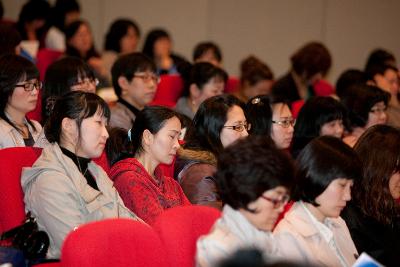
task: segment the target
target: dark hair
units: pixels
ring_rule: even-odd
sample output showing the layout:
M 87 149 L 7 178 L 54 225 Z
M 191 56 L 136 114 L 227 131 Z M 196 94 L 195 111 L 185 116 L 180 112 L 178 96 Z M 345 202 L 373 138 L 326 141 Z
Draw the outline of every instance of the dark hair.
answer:
M 121 52 L 120 42 L 123 37 L 127 34 L 129 28 L 131 27 L 134 29 L 135 33 L 139 39 L 141 33 L 139 28 L 138 26 L 133 20 L 129 19 L 116 19 L 111 25 L 106 35 L 105 40 L 105 50 L 110 50 L 119 53 Z
M 359 139 L 354 148 L 362 163 L 362 167 L 363 174 L 361 180 L 357 181 L 353 186 L 358 189 L 352 192 L 353 200 L 361 209 L 363 213 L 374 218 L 381 223 L 386 224 L 392 224 L 399 215 L 400 210 L 399 205 L 393 198 L 389 189 L 389 180 L 393 174 L 400 171 L 400 130 L 386 125 L 377 125 L 368 129 Z
M 218 157 L 217 170 L 215 174 L 215 178 L 220 196 L 223 203 L 230 205 L 233 209 L 244 209 L 253 212 L 257 211 L 248 209 L 248 204 L 256 200 L 266 191 L 274 188 L 278 186 L 283 186 L 290 189 L 293 181 L 294 172 L 294 168 L 288 155 L 284 152 L 279 150 L 271 139 L 260 136 L 251 136 L 240 140 L 224 149 Z
M 253 86 L 259 82 L 265 80 L 272 80 L 274 79 L 274 75 L 268 65 L 256 57 L 254 56 L 249 56 L 242 61 L 240 65 L 241 74 L 240 75 L 240 82 L 243 86 L 246 82 L 251 86 Z
M 78 2 L 74 0 L 57 0 L 54 6 L 50 15 L 51 19 L 51 23 L 60 30 L 63 31 L 65 30 L 65 23 L 66 15 L 69 13 L 76 12 L 80 12 L 80 6 Z
M 339 178 L 343 178 L 350 179 L 355 181 L 361 177 L 361 164 L 357 155 L 350 147 L 337 138 L 329 136 L 320 136 L 310 141 L 300 153 L 297 158 L 296 162 L 297 166 L 295 186 L 293 197 L 295 201 L 301 200 L 310 203 L 315 206 L 319 206 L 314 200 L 321 194 L 322 194 L 332 181 Z
M 147 35 L 143 48 L 143 51 L 142 51 L 144 54 L 152 59 L 154 59 L 154 46 L 156 42 L 160 39 L 161 39 L 165 38 L 170 40 L 171 39 L 169 33 L 165 30 L 160 28 L 156 28 L 156 29 L 151 30 Z
M 395 66 L 396 59 L 394 55 L 390 52 L 384 49 L 379 48 L 374 50 L 373 50 L 368 57 L 365 68 L 365 71 L 373 66 L 380 65 L 390 65 Z
M 5 113 L 6 106 L 15 89 L 15 85 L 21 82 L 33 79 L 39 80 L 39 72 L 36 66 L 29 60 L 17 55 L 12 54 L 8 54 L 0 57 L 0 118 L 7 122 L 17 130 L 20 131 L 18 127 L 12 122 L 8 118 Z M 32 122 L 27 118 L 26 118 L 28 122 L 33 128 L 36 132 L 36 129 Z
M 14 26 L 7 24 L 2 23 L 4 24 L 0 24 L 0 53 L 1 55 L 8 54 L 15 54 L 16 52 L 16 48 L 21 42 L 21 36 Z
M 234 105 L 243 108 L 243 103 L 238 99 L 232 95 L 223 94 L 225 95 L 214 96 L 205 100 L 199 107 L 194 117 L 192 122 L 187 131 L 185 138 L 186 143 L 183 147 L 195 150 L 204 150 L 212 152 L 216 155 L 224 149 L 220 139 L 220 135 L 224 125 L 227 120 L 227 113 Z
M 47 68 L 44 80 L 44 87 L 42 93 L 42 121 L 45 122 L 50 115 L 52 111 L 54 104 L 58 97 L 70 91 L 71 91 L 71 87 L 77 83 L 79 79 L 83 80 L 86 78 L 94 80 L 95 76 L 93 71 L 88 64 L 79 58 L 75 57 L 66 56 L 58 60 L 53 63 Z
M 347 95 L 349 88 L 353 85 L 362 84 L 366 84 L 367 80 L 367 78 L 364 72 L 360 70 L 356 69 L 348 69 L 341 73 L 336 83 L 336 94 L 337 94 L 339 98 L 343 98 L 346 93 Z
M 322 43 L 318 42 L 311 42 L 306 44 L 293 54 L 290 59 L 291 61 L 293 70 L 299 75 L 305 77 L 303 78 L 310 79 L 314 75 L 321 72 L 324 76 L 327 73 L 331 66 L 332 62 L 331 56 L 328 50 Z
M 335 99 L 331 97 L 327 97 L 317 96 L 318 97 L 313 97 L 306 101 L 300 110 L 299 115 L 298 113 L 297 121 L 294 127 L 294 133 L 292 145 L 292 153 L 294 157 L 313 139 L 320 136 L 320 132 L 323 125 L 332 121 L 337 120 L 341 120 L 345 121 L 346 112 L 344 106 L 340 102 Z
M 158 133 L 165 125 L 166 121 L 174 117 L 179 118 L 178 114 L 174 111 L 168 108 L 160 106 L 148 106 L 139 112 L 130 131 L 130 140 L 128 139 L 128 135 L 121 129 L 112 131 L 106 146 L 107 156 L 110 163 L 112 165 L 121 160 L 127 157 L 140 155 L 143 151 L 142 138 L 143 140 L 143 132 L 147 130 L 154 134 Z
M 115 92 L 118 97 L 121 97 L 122 90 L 118 82 L 119 77 L 123 76 L 129 81 L 131 81 L 133 77 L 136 72 L 150 71 L 156 73 L 156 67 L 153 61 L 148 57 L 142 53 L 136 52 L 120 56 L 113 65 L 111 70 L 112 78 L 112 82 Z
M 54 106 L 54 108 L 44 127 L 44 132 L 47 139 L 50 143 L 59 142 L 62 134 L 62 119 L 67 118 L 75 120 L 78 128 L 79 138 L 81 135 L 81 125 L 83 120 L 92 116 L 98 113 L 109 121 L 110 117 L 110 109 L 103 99 L 95 94 L 78 91 L 73 91 L 64 95 L 57 100 Z
M 378 102 L 384 102 L 386 106 L 390 98 L 390 94 L 384 91 L 377 87 L 364 84 L 356 84 L 349 88 L 348 92 L 341 100 L 347 111 L 348 117 L 352 128 L 353 127 L 363 127 L 367 124 L 371 108 Z
M 201 90 L 203 89 L 204 85 L 206 85 L 211 79 L 216 78 L 226 83 L 228 79 L 228 74 L 222 69 L 213 65 L 213 64 L 206 62 L 200 62 L 196 63 L 191 67 L 189 80 L 185 81 L 185 88 L 181 96 L 186 96 L 186 97 L 190 95 L 190 85 L 194 84 Z
M 218 62 L 221 62 L 222 60 L 222 54 L 220 49 L 217 44 L 216 44 L 213 42 L 199 42 L 194 49 L 193 54 L 193 61 L 195 61 L 200 58 L 206 53 L 209 51 L 211 51 Z
M 82 20 L 78 20 L 73 22 L 65 28 L 66 46 L 66 50 L 65 54 L 71 56 L 73 56 L 81 58 L 86 61 L 92 57 L 99 57 L 99 53 L 97 52 L 93 43 L 91 47 L 84 57 L 82 57 L 82 56 L 78 50 L 70 45 L 69 44 L 70 39 L 74 37 L 77 32 L 82 25 L 86 25 L 90 30 L 90 26 L 88 22 Z M 93 42 L 93 38 L 92 41 Z
M 269 95 L 259 95 L 252 98 L 247 102 L 245 107 L 245 111 L 247 122 L 251 124 L 251 127 L 248 133 L 254 135 L 259 135 L 270 136 L 272 127 L 273 108 L 272 107 L 276 104 L 281 103 L 289 107 L 288 103 L 281 98 L 276 96 Z
M 27 40 L 27 33 L 25 28 L 25 24 L 33 21 L 38 19 L 42 19 L 47 21 L 50 11 L 50 5 L 47 1 L 43 0 L 30 0 L 24 4 L 21 9 L 18 20 L 17 24 L 17 28 L 23 40 Z M 43 37 L 46 32 L 46 24 L 42 28 L 37 30 L 36 33 L 39 39 L 39 40 Z
M 366 75 L 368 79 L 369 80 L 373 81 L 375 80 L 374 78 L 376 74 L 384 75 L 386 71 L 391 70 L 395 72 L 396 74 L 398 73 L 398 69 L 395 67 L 391 65 L 385 64 L 381 64 L 383 65 L 373 65 L 366 69 Z

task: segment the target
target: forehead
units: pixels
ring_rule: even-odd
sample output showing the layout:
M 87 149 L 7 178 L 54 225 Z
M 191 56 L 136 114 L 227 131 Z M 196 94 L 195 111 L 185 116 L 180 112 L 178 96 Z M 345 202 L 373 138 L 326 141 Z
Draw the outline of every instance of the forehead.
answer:
M 164 130 L 167 131 L 173 130 L 180 131 L 181 127 L 181 123 L 179 119 L 175 116 L 171 118 L 166 120 L 163 125 L 160 131 Z
M 273 115 L 275 117 L 291 117 L 292 115 L 290 110 L 287 104 L 281 103 L 277 103 L 272 105 Z
M 227 115 L 227 121 L 233 122 L 238 121 L 243 121 L 246 119 L 243 112 L 242 108 L 236 105 L 234 105 L 228 110 Z

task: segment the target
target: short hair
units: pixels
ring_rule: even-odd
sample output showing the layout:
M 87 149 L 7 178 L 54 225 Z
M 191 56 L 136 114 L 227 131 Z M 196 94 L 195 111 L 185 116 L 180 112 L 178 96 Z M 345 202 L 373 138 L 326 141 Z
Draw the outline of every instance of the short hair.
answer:
M 240 81 L 242 85 L 246 82 L 251 86 L 253 86 L 259 82 L 265 80 L 272 80 L 274 79 L 274 75 L 269 66 L 256 57 L 254 56 L 249 56 L 242 61 L 240 65 L 241 74 L 240 75 Z
M 55 102 L 57 98 L 70 91 L 71 91 L 71 87 L 77 83 L 79 79 L 83 80 L 86 78 L 94 80 L 95 76 L 93 71 L 87 63 L 81 59 L 76 57 L 66 56 L 52 63 L 47 69 L 45 74 L 44 83 L 44 87 L 42 93 L 42 121 L 45 122 L 50 115 L 52 111 Z
M 201 42 L 196 45 L 193 52 L 193 61 L 195 61 L 200 58 L 206 53 L 211 50 L 215 58 L 218 62 L 221 62 L 222 60 L 222 53 L 220 49 L 216 43 L 208 41 L 209 42 Z
M 294 132 L 292 146 L 292 154 L 296 157 L 299 152 L 313 139 L 320 136 L 320 132 L 323 125 L 335 120 L 341 120 L 345 121 L 346 115 L 345 107 L 337 100 L 331 97 L 327 97 L 317 96 L 318 97 L 313 97 L 306 101 L 300 110 L 299 114 L 298 114 L 296 123 L 294 127 Z
M 135 33 L 139 39 L 141 33 L 139 27 L 137 23 L 130 19 L 116 19 L 111 25 L 106 35 L 105 42 L 105 50 L 110 50 L 119 53 L 121 52 L 121 48 L 120 43 L 121 39 L 127 34 L 129 28 L 131 27 L 134 29 Z
M 352 192 L 353 200 L 361 209 L 364 214 L 372 217 L 384 224 L 392 224 L 400 211 L 399 206 L 393 198 L 389 189 L 389 181 L 393 173 L 400 172 L 400 130 L 387 125 L 375 125 L 367 130 L 359 139 L 354 148 L 362 163 L 362 179 L 358 180 L 353 186 L 358 189 Z
M 78 128 L 78 136 L 81 137 L 81 125 L 83 120 L 93 116 L 97 113 L 106 118 L 108 122 L 110 118 L 110 109 L 103 99 L 95 94 L 78 91 L 72 91 L 59 98 L 55 103 L 53 111 L 47 121 L 44 128 L 44 132 L 47 139 L 50 143 L 59 143 L 62 135 L 62 119 L 67 118 L 75 120 Z
M 377 65 L 391 65 L 395 66 L 396 59 L 393 53 L 381 48 L 377 48 L 372 51 L 369 55 L 365 66 L 365 70 Z
M 39 19 L 47 20 L 50 13 L 50 4 L 46 1 L 28 0 L 22 7 L 20 11 L 18 20 L 17 24 L 17 28 L 23 40 L 27 40 L 28 38 L 25 26 L 26 23 Z M 39 37 L 46 32 L 46 25 L 37 31 Z
M 39 80 L 39 72 L 36 66 L 32 62 L 25 58 L 14 54 L 8 54 L 0 57 L 0 118 L 7 122 L 17 130 L 20 131 L 18 127 L 6 116 L 5 111 L 7 104 L 15 89 L 15 85 L 21 82 L 33 79 Z M 35 131 L 36 129 L 32 122 L 28 118 L 28 123 L 32 126 Z
M 348 69 L 343 72 L 340 75 L 336 83 L 336 93 L 340 99 L 341 98 L 345 96 L 344 95 L 348 93 L 349 88 L 353 85 L 362 84 L 366 84 L 368 79 L 367 78 L 366 74 L 362 71 L 357 69 Z
M 300 153 L 296 160 L 297 169 L 295 177 L 295 188 L 293 198 L 296 201 L 301 200 L 305 202 L 310 203 L 315 206 L 318 206 L 315 200 L 319 195 L 323 193 L 332 181 L 339 178 L 344 178 L 356 181 L 361 177 L 361 164 L 357 155 L 352 148 L 337 138 L 329 136 L 321 136 L 311 140 Z
M 228 79 L 228 74 L 222 69 L 213 65 L 213 64 L 206 62 L 200 62 L 194 64 L 191 68 L 188 81 L 184 83 L 186 83 L 185 88 L 181 96 L 186 96 L 186 97 L 190 95 L 190 85 L 194 84 L 201 90 L 203 89 L 204 85 L 206 85 L 211 79 L 216 78 L 222 80 L 225 84 Z
M 118 82 L 119 77 L 125 77 L 129 81 L 131 81 L 137 71 L 138 72 L 150 71 L 156 73 L 156 67 L 153 61 L 148 57 L 142 53 L 138 52 L 132 53 L 120 56 L 113 65 L 111 70 L 112 78 L 112 83 L 116 94 L 120 99 L 122 90 Z
M 128 137 L 127 131 L 122 129 L 116 129 L 111 131 L 109 139 L 106 146 L 106 150 L 109 161 L 112 165 L 125 158 L 140 155 L 143 151 L 143 146 L 142 142 L 143 136 L 143 132 L 147 130 L 156 135 L 165 125 L 166 121 L 174 117 L 179 118 L 178 114 L 174 111 L 166 107 L 160 106 L 148 106 L 139 112 L 130 131 L 130 137 Z
M 341 100 L 347 111 L 349 122 L 350 120 L 351 127 L 363 127 L 367 124 L 371 108 L 378 102 L 384 102 L 385 105 L 388 105 L 390 94 L 375 86 L 368 85 L 364 84 L 357 84 L 350 87 L 348 92 Z
M 284 186 L 290 190 L 293 180 L 294 172 L 294 168 L 289 156 L 284 152 L 278 149 L 271 139 L 260 136 L 250 136 L 244 139 L 241 139 L 224 149 L 218 157 L 217 170 L 215 174 L 215 178 L 220 197 L 224 204 L 228 204 L 234 209 L 244 209 L 253 212 L 257 212 L 248 208 L 248 204 L 256 200 L 266 191 L 274 188 L 278 186 Z
M 82 58 L 83 60 L 87 60 L 91 58 L 92 57 L 99 57 L 99 55 L 95 48 L 93 38 L 92 41 L 92 45 L 90 49 L 88 51 L 85 57 L 83 59 L 82 57 L 80 53 L 76 48 L 69 45 L 69 41 L 73 38 L 79 29 L 82 25 L 86 25 L 90 30 L 90 25 L 87 21 L 83 20 L 77 20 L 66 26 L 65 30 L 64 30 L 66 41 L 66 50 L 65 54 L 67 55 L 74 56 Z
M 376 75 L 381 74 L 379 75 L 384 75 L 386 71 L 391 70 L 395 72 L 396 74 L 398 73 L 398 69 L 395 67 L 391 65 L 385 64 L 381 65 L 373 65 L 366 69 L 366 75 L 368 79 L 369 80 L 373 81 L 375 76 Z
M 52 24 L 53 25 L 62 31 L 64 31 L 66 25 L 65 24 L 66 15 L 69 13 L 74 12 L 80 12 L 80 7 L 79 3 L 75 0 L 57 0 L 50 15 L 51 20 Z
M 14 26 L 3 23 L 1 24 L 0 25 L 0 53 L 1 55 L 8 54 L 15 54 L 16 52 L 16 48 L 21 42 L 21 36 Z
M 223 146 L 221 142 L 220 135 L 224 125 L 227 120 L 227 114 L 233 106 L 237 106 L 243 109 L 243 103 L 233 95 L 223 94 L 225 95 L 214 96 L 205 100 L 199 107 L 193 119 L 192 123 L 189 127 L 186 134 L 185 139 L 186 143 L 183 147 L 195 150 L 204 150 L 212 152 L 216 155 L 223 150 Z
M 156 42 L 160 39 L 161 39 L 165 38 L 170 40 L 171 39 L 169 34 L 166 30 L 159 28 L 157 28 L 152 30 L 147 34 L 146 39 L 143 48 L 142 52 L 147 56 L 151 58 L 152 59 L 154 59 L 154 46 Z
M 331 66 L 332 62 L 331 56 L 328 50 L 325 45 L 319 42 L 311 42 L 306 44 L 293 54 L 290 59 L 291 61 L 293 70 L 299 75 L 304 75 L 306 79 L 310 79 L 314 75 L 321 72 L 324 76 L 328 72 Z

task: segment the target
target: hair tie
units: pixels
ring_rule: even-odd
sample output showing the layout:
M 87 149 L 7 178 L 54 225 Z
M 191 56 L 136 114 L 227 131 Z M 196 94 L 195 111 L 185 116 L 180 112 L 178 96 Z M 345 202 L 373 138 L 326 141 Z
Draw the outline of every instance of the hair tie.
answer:
M 258 97 L 254 98 L 251 102 L 253 104 L 257 104 L 261 102 L 261 99 Z
M 133 129 L 129 129 L 127 135 L 128 135 L 128 139 L 131 143 L 132 141 L 131 134 L 131 130 Z

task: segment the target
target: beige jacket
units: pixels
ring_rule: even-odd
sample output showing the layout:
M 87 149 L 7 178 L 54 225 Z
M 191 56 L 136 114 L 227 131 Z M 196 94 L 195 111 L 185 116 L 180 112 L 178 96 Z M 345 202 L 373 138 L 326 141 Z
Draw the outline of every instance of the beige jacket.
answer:
M 88 169 L 95 178 L 99 191 L 92 188 L 71 159 L 63 154 L 58 144 L 50 144 L 43 149 L 43 151 L 41 155 L 32 167 L 23 169 L 21 180 L 22 186 L 24 193 L 24 199 L 26 211 L 31 211 L 33 216 L 37 219 L 39 229 L 47 232 L 50 238 L 50 246 L 47 254 L 48 258 L 59 258 L 62 244 L 68 233 L 83 224 L 88 222 L 102 220 L 108 218 L 117 218 L 122 217 L 140 220 L 136 215 L 126 208 L 111 181 L 101 167 L 92 162 L 89 163 Z
M 0 119 L 0 149 L 10 147 L 24 147 L 25 145 L 23 138 L 23 137 L 19 131 L 18 131 L 8 123 L 2 119 Z M 36 141 L 42 129 L 42 127 L 39 123 L 39 122 L 32 120 L 31 121 L 35 127 L 36 131 L 33 128 L 25 119 L 25 123 L 28 125 L 28 129 L 32 136 L 34 140 L 35 141 Z

